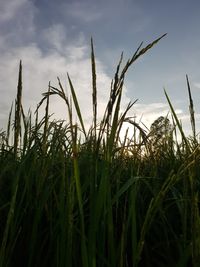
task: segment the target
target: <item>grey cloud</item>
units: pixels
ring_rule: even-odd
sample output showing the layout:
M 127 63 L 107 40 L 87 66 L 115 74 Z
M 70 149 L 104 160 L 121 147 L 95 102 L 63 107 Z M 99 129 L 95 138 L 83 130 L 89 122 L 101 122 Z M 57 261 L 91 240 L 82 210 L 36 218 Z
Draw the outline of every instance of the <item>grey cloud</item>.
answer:
M 87 3 L 87 1 L 84 2 L 80 1 L 76 1 L 66 5 L 66 10 L 65 10 L 67 13 L 68 14 L 76 19 L 77 19 L 84 22 L 89 23 L 99 20 L 102 16 L 102 14 L 99 10 L 96 5 L 91 3 Z
M 20 46 L 30 42 L 33 42 L 35 37 L 35 28 L 34 19 L 36 12 L 35 8 L 31 1 L 27 0 L 11 0 L 9 1 L 1 1 L 0 6 L 0 32 L 1 36 L 0 41 L 0 50 L 4 52 L 9 50 L 10 47 L 16 46 Z
M 5 22 L 9 20 L 12 20 L 15 16 L 22 6 L 23 5 L 28 2 L 25 0 L 12 0 L 8 1 L 1 1 L 0 4 L 0 22 Z

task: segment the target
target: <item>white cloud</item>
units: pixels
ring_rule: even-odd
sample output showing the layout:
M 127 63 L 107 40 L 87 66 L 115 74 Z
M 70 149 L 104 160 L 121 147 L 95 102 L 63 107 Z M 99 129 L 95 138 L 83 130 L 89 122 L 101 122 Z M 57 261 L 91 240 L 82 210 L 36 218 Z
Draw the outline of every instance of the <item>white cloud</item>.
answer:
M 57 82 L 56 77 L 59 76 L 65 85 L 69 88 L 66 74 L 68 71 L 76 89 L 78 99 L 80 100 L 80 104 L 82 108 L 83 114 L 87 117 L 90 113 L 92 109 L 91 104 L 91 72 L 90 59 L 85 57 L 84 52 L 78 60 L 74 57 L 63 57 L 56 51 L 51 54 L 43 55 L 39 48 L 35 45 L 31 45 L 26 47 L 22 47 L 15 49 L 13 48 L 12 52 L 6 55 L 1 60 L 6 63 L 0 67 L 0 88 L 4 88 L 4 90 L 0 92 L 4 95 L 3 103 L 5 101 L 11 103 L 11 99 L 14 99 L 16 93 L 17 81 L 18 63 L 19 59 L 23 59 L 23 91 L 24 101 L 26 109 L 30 106 L 34 107 L 41 97 L 41 93 L 47 90 L 48 81 L 51 80 L 53 86 L 57 86 Z M 105 105 L 108 95 L 108 88 L 110 84 L 110 77 L 108 77 L 104 71 L 103 64 L 99 61 L 97 61 L 97 69 L 98 73 L 97 77 L 98 81 L 98 86 L 100 90 L 99 99 L 101 107 Z M 64 118 L 66 113 L 63 109 L 64 107 L 60 104 L 61 100 L 59 99 L 52 98 L 52 111 L 56 113 L 58 117 Z M 6 115 L 9 111 L 3 111 Z M 76 49 L 82 49 L 80 47 Z
M 48 42 L 53 48 L 61 52 L 63 48 L 63 46 L 66 40 L 66 31 L 63 25 L 61 24 L 55 24 L 48 28 L 43 30 L 42 36 L 43 36 L 44 41 Z
M 67 80 L 67 72 L 68 72 L 73 82 L 84 118 L 87 124 L 91 121 L 92 109 L 92 80 L 91 73 L 90 48 L 83 43 L 83 38 L 79 37 L 77 43 L 70 44 L 65 46 L 64 38 L 57 38 L 57 45 L 55 49 L 53 45 L 55 40 L 47 39 L 51 47 L 48 53 L 43 53 L 39 46 L 35 42 L 26 46 L 14 47 L 10 48 L 7 52 L 1 55 L 2 63 L 0 66 L 0 92 L 3 97 L 0 101 L 0 107 L 2 114 L 0 121 L 1 125 L 5 127 L 10 105 L 14 99 L 16 94 L 19 59 L 22 59 L 23 65 L 23 102 L 26 112 L 30 106 L 33 111 L 36 107 L 37 103 L 41 100 L 41 94 L 45 91 L 47 91 L 48 82 L 51 81 L 51 85 L 58 87 L 57 78 L 58 75 L 63 83 L 63 86 L 69 90 L 69 86 Z M 111 79 L 106 73 L 104 66 L 101 61 L 97 58 L 96 61 L 98 94 L 98 113 L 99 117 L 102 117 L 107 101 L 108 101 Z M 55 113 L 56 118 L 66 119 L 67 111 L 61 99 L 52 96 L 51 103 L 51 112 Z M 59 29 L 61 34 L 63 29 L 62 26 L 56 26 L 48 30 L 54 35 L 56 29 Z M 125 95 L 123 104 L 129 101 Z
M 137 121 L 141 120 L 144 124 L 145 125 L 149 128 L 152 123 L 160 116 L 164 116 L 164 117 L 168 115 L 168 117 L 171 121 L 171 113 L 169 105 L 166 103 L 150 103 L 148 104 L 135 104 L 135 115 L 137 115 Z M 183 110 L 179 108 L 175 108 L 175 112 L 178 118 L 183 124 L 183 128 L 187 128 L 190 127 L 190 115 L 185 113 L 184 110 Z M 200 114 L 195 114 L 196 121 L 198 122 L 200 118 Z
M 55 52 L 55 50 L 60 54 L 69 56 L 72 59 L 80 59 L 84 56 L 86 48 L 85 44 L 86 42 L 84 34 L 81 32 L 77 33 L 77 35 L 75 39 L 70 39 L 69 33 L 69 29 L 62 24 L 58 23 L 60 24 L 54 24 L 51 26 L 47 28 L 43 29 L 42 34 L 41 34 L 43 42 L 47 44 L 50 49 L 52 49 L 52 52 Z
M 153 122 L 155 120 L 160 116 L 167 116 L 167 115 L 169 112 L 169 108 L 167 104 L 165 103 L 154 103 L 142 104 L 136 103 L 134 106 L 135 114 L 137 114 L 137 120 L 141 120 L 148 129 Z
M 147 133 L 150 128 L 151 124 L 160 116 L 164 116 L 164 117 L 168 115 L 168 117 L 172 124 L 172 116 L 168 104 L 164 103 L 149 103 L 147 104 L 135 104 L 133 107 L 134 113 L 130 115 L 134 117 L 135 117 L 135 122 L 139 124 L 146 132 Z M 182 109 L 175 109 L 175 112 L 186 136 L 192 136 L 192 130 L 190 118 L 190 115 L 185 113 Z M 128 127 L 128 138 L 132 138 L 133 136 L 134 127 L 128 123 L 125 123 L 122 128 L 122 130 L 121 135 L 122 141 L 124 136 L 127 129 Z M 200 121 L 200 115 L 199 113 L 195 113 L 196 133 L 200 134 L 198 130 L 199 129 Z M 178 140 L 181 141 L 181 134 L 177 126 L 177 132 Z M 137 133 L 136 131 L 136 136 L 138 136 Z

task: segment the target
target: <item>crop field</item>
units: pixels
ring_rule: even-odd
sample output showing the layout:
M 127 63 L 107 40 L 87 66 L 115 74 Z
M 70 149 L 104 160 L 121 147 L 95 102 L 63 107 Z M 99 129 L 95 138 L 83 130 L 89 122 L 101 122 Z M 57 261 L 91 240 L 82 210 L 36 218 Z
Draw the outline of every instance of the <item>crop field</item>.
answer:
M 136 122 L 134 117 L 128 115 L 134 103 L 129 103 L 125 110 L 121 113 L 121 98 L 123 93 L 124 81 L 128 70 L 135 62 L 162 39 L 164 35 L 145 47 L 141 44 L 131 58 L 124 65 L 123 54 L 122 54 L 113 79 L 111 83 L 110 94 L 103 117 L 98 120 L 97 79 L 94 47 L 91 39 L 91 70 L 92 74 L 91 91 L 93 117 L 90 129 L 86 127 L 79 104 L 77 91 L 68 75 L 68 93 L 58 77 L 58 86 L 54 87 L 49 84 L 48 91 L 44 92 L 35 112 L 24 114 L 22 94 L 22 62 L 20 62 L 16 100 L 10 111 L 6 131 L 0 132 L 0 267 L 14 267 L 18 266 L 37 267 L 166 267 L 200 267 L 200 216 L 199 212 L 200 202 L 200 150 L 199 137 L 196 129 L 193 103 L 189 80 L 186 76 L 190 107 L 191 135 L 187 137 L 169 96 L 165 93 L 170 112 L 167 117 L 160 117 L 153 122 L 149 130 Z M 49 111 L 52 96 L 58 96 L 66 105 L 66 121 L 52 120 Z M 120 132 L 125 122 L 133 128 L 132 139 L 127 132 L 122 136 Z M 45 112 L 40 120 L 38 115 L 43 106 Z

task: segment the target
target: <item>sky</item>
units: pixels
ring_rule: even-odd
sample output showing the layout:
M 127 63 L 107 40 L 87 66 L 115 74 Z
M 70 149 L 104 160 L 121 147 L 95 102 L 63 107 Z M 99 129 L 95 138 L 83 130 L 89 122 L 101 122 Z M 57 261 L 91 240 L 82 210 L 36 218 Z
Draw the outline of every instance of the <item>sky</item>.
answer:
M 0 0 L 0 129 L 5 129 L 11 105 L 15 98 L 17 85 L 19 61 L 22 60 L 23 68 L 23 105 L 26 113 L 30 107 L 34 111 L 44 92 L 47 91 L 49 80 L 51 85 L 57 87 L 57 75 L 61 80 L 64 86 L 68 91 L 67 73 L 69 73 L 75 88 L 85 123 L 89 125 L 91 121 L 92 109 L 92 90 L 90 52 L 90 39 L 93 38 L 96 58 L 98 99 L 98 114 L 101 118 L 108 99 L 110 84 L 113 77 L 122 51 L 124 52 L 124 63 L 131 57 L 141 42 L 146 45 L 165 33 L 166 36 L 131 67 L 126 78 L 122 106 L 122 112 L 128 102 L 138 100 L 129 114 L 136 117 L 136 121 L 142 121 L 148 128 L 157 117 L 167 115 L 169 108 L 164 92 L 165 88 L 184 127 L 187 134 L 191 134 L 188 95 L 185 75 L 188 73 L 194 101 L 197 126 L 197 131 L 200 131 L 200 1 L 194 0 L 78 0 Z M 58 118 L 64 119 L 68 117 L 66 108 L 60 99 L 54 97 L 51 101 L 51 111 Z

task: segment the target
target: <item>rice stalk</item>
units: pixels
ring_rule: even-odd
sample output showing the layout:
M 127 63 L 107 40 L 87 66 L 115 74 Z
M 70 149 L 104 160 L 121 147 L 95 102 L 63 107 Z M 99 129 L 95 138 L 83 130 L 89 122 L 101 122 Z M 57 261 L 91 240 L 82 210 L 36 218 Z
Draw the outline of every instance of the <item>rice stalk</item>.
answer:
M 94 51 L 93 40 L 91 37 L 91 59 L 92 75 L 92 100 L 93 112 L 93 116 L 94 132 L 94 139 L 96 140 L 97 121 L 97 92 L 96 75 L 96 69 L 95 56 Z
M 21 114 L 22 96 L 22 63 L 20 60 L 19 68 L 18 81 L 17 92 L 17 96 L 15 104 L 15 117 L 14 126 L 15 130 L 14 135 L 14 154 L 16 158 L 17 156 L 17 152 L 19 140 L 19 138 L 21 127 Z
M 194 113 L 195 115 L 193 101 L 191 93 L 190 85 L 188 77 L 188 75 L 186 75 L 187 85 L 188 92 L 189 96 L 189 103 L 190 103 L 189 105 L 190 117 L 192 129 L 193 135 L 194 140 L 196 140 L 196 129 L 195 122 L 195 118 Z

